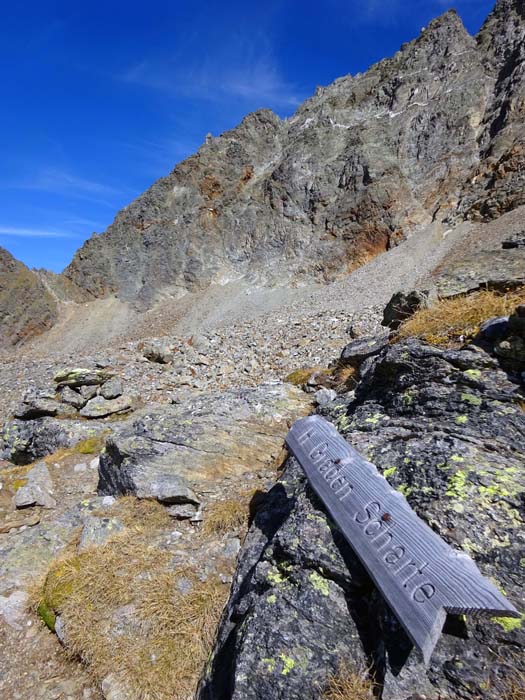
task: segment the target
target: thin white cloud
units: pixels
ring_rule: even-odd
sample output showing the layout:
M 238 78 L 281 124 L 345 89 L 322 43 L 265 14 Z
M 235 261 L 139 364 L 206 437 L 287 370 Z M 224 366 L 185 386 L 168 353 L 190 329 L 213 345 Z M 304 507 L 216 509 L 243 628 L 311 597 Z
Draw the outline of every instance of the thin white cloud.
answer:
M 23 238 L 76 238 L 77 236 L 68 232 L 44 230 L 36 228 L 29 228 L 6 226 L 0 225 L 0 235 Z
M 299 88 L 284 78 L 268 36 L 260 34 L 256 36 L 234 35 L 228 43 L 215 48 L 208 48 L 208 53 L 198 52 L 199 58 L 193 61 L 181 60 L 180 52 L 170 56 L 146 58 L 132 66 L 123 74 L 118 77 L 125 82 L 138 85 L 163 92 L 171 96 L 214 102 L 236 99 L 249 103 L 251 107 L 295 107 L 306 97 Z
M 68 171 L 54 168 L 47 167 L 39 170 L 30 178 L 8 183 L 8 186 L 16 189 L 42 191 L 86 200 L 111 207 L 115 207 L 115 202 L 110 199 L 125 193 L 121 190 L 106 184 L 81 177 Z

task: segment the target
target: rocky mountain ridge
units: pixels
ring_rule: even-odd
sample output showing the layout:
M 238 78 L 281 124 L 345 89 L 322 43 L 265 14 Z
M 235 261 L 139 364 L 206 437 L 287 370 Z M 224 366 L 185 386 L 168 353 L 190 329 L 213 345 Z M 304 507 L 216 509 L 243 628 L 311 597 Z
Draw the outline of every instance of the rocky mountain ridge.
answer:
M 53 326 L 58 317 L 58 304 L 37 274 L 15 259 L 7 250 L 0 248 L 0 345 L 18 345 L 30 338 L 43 332 Z
M 110 229 L 86 242 L 63 274 L 92 297 L 112 295 L 147 308 L 161 295 L 179 296 L 214 282 L 243 278 L 257 284 L 290 284 L 309 278 L 325 282 L 335 279 L 434 220 L 452 224 L 464 219 L 489 220 L 524 203 L 525 18 L 522 0 L 500 0 L 476 37 L 470 36 L 453 10 L 431 22 L 416 40 L 404 45 L 394 57 L 380 62 L 363 74 L 340 78 L 305 102 L 292 118 L 283 121 L 267 109 L 250 115 L 236 128 L 217 138 L 210 137 L 200 150 L 118 214 Z

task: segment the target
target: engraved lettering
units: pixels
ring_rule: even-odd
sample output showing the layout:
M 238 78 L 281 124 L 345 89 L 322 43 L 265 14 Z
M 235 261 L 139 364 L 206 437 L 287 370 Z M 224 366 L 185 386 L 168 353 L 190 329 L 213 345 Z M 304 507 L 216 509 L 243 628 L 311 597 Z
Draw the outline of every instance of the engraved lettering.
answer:
M 420 586 L 414 590 L 412 597 L 415 601 L 419 603 L 423 603 L 432 598 L 436 592 L 435 586 L 430 583 L 425 583 Z
M 309 455 L 311 459 L 315 462 L 319 461 L 326 453 L 328 449 L 328 443 L 323 443 L 318 446 L 313 448 Z
M 298 437 L 298 442 L 301 446 L 305 444 L 312 436 L 315 432 L 316 431 L 312 428 L 308 429 L 308 430 Z
M 377 515 L 381 510 L 381 504 L 377 502 L 372 502 L 364 507 L 365 515 L 360 517 L 360 513 L 356 513 L 354 520 L 360 524 L 364 524 L 368 522 L 375 514 Z M 374 506 L 378 513 L 375 513 L 371 510 Z
M 384 560 L 387 564 L 392 565 L 396 564 L 399 560 L 403 558 L 405 554 L 405 548 L 401 545 L 397 545 L 384 556 Z

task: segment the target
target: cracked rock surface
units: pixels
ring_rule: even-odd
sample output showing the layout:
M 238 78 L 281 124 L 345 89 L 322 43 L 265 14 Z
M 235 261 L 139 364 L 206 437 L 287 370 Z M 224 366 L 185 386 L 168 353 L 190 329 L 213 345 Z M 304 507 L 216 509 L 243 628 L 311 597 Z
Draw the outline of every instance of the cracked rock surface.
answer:
M 383 700 L 407 700 L 415 694 L 452 699 L 499 699 L 513 674 L 524 673 L 525 619 L 464 620 L 450 616 L 427 669 L 348 545 L 308 485 L 296 460 L 289 458 L 283 478 L 276 484 L 256 517 L 241 552 L 231 596 L 222 621 L 214 655 L 200 691 L 200 700 L 318 700 L 330 672 L 335 672 L 342 659 L 373 669 Z M 424 520 L 453 547 L 469 553 L 485 576 L 491 577 L 521 611 L 525 606 L 522 585 L 525 561 L 525 540 L 523 529 L 525 486 L 525 421 L 520 390 L 499 367 L 496 359 L 474 345 L 460 350 L 443 350 L 412 339 L 388 348 L 366 368 L 356 391 L 318 409 L 364 457 L 372 461 Z

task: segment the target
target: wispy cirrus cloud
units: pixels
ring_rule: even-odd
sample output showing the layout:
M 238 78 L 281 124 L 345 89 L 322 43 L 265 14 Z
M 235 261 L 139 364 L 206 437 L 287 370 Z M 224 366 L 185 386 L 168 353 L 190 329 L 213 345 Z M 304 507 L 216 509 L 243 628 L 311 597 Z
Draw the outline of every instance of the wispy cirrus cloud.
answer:
M 34 175 L 7 183 L 7 186 L 14 189 L 40 191 L 86 200 L 112 208 L 116 205 L 113 200 L 117 197 L 127 193 L 120 189 L 107 184 L 79 176 L 66 170 L 49 167 L 38 169 Z
M 117 78 L 123 81 L 163 92 L 174 97 L 212 102 L 238 100 L 258 106 L 294 107 L 304 99 L 303 91 L 285 78 L 268 36 L 257 32 L 250 36 L 240 35 L 231 37 L 227 45 L 214 46 L 211 42 L 205 51 L 188 51 L 188 55 L 197 57 L 189 61 L 181 49 L 172 55 L 147 57 L 131 66 Z
M 297 106 L 303 99 L 297 87 L 286 82 L 281 76 L 277 68 L 269 62 L 264 60 L 247 66 L 227 68 L 229 67 L 208 66 L 204 63 L 195 67 L 185 74 L 162 71 L 162 66 L 151 60 L 146 60 L 133 66 L 121 78 L 126 82 L 133 83 L 180 97 L 208 101 L 222 101 L 233 97 L 247 101 L 282 106 Z
M 0 236 L 7 236 L 21 238 L 77 238 L 77 235 L 69 232 L 54 230 L 45 230 L 37 228 L 30 228 L 7 226 L 0 224 Z

